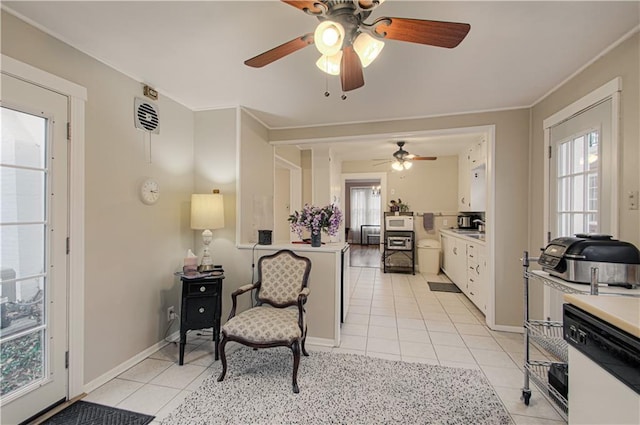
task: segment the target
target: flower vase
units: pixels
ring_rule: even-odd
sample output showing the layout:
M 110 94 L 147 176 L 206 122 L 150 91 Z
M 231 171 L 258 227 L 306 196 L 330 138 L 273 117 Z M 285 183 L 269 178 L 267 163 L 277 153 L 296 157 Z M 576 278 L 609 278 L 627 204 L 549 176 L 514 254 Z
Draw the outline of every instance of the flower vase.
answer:
M 321 242 L 321 232 L 317 233 L 319 234 L 311 234 L 311 246 L 314 247 L 320 247 L 322 243 Z

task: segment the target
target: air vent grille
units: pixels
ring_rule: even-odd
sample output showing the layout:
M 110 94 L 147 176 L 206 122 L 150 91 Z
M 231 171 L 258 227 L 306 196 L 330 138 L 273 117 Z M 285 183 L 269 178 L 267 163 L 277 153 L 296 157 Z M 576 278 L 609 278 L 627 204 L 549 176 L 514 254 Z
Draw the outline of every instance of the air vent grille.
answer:
M 159 111 L 157 105 L 146 101 L 145 99 L 139 98 L 135 98 L 134 117 L 135 123 L 135 127 L 155 134 L 159 134 Z

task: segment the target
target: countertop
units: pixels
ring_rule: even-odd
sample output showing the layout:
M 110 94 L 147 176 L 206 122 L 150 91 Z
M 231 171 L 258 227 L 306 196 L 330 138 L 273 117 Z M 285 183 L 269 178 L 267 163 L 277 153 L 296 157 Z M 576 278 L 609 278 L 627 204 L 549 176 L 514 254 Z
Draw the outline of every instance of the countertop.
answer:
M 261 245 L 253 243 L 238 244 L 238 249 L 272 250 L 288 249 L 295 252 L 329 252 L 333 253 L 342 251 L 342 249 L 349 245 L 344 242 L 335 242 L 323 243 L 321 247 L 313 247 L 309 244 L 300 243 L 280 242 L 276 241 L 273 245 Z
M 596 295 L 570 294 L 565 294 L 563 299 L 567 302 L 601 319 L 626 332 L 640 338 L 640 297 L 624 297 Z
M 476 242 L 482 245 L 486 244 L 485 234 L 472 230 L 461 230 L 453 228 L 449 229 L 440 229 L 440 232 L 447 234 L 454 237 L 458 237 L 463 239 L 467 241 Z

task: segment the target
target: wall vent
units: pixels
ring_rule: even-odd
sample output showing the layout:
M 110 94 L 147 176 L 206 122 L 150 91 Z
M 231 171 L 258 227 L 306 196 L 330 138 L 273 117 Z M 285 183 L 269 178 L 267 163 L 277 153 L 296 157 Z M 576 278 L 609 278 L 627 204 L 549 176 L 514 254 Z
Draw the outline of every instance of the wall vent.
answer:
M 159 113 L 158 106 L 141 98 L 136 97 L 134 104 L 134 115 L 135 127 L 154 134 L 159 134 Z

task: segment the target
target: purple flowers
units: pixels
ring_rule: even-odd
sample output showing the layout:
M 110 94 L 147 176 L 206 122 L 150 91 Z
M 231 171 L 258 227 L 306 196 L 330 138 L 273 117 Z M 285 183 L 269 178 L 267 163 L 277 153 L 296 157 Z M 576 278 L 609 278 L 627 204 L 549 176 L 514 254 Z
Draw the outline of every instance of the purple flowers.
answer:
M 288 219 L 292 231 L 296 232 L 301 239 L 304 230 L 309 230 L 312 234 L 317 235 L 322 231 L 326 231 L 331 236 L 337 235 L 342 219 L 342 214 L 339 208 L 333 204 L 322 207 L 317 207 L 306 204 L 301 212 L 295 211 Z

